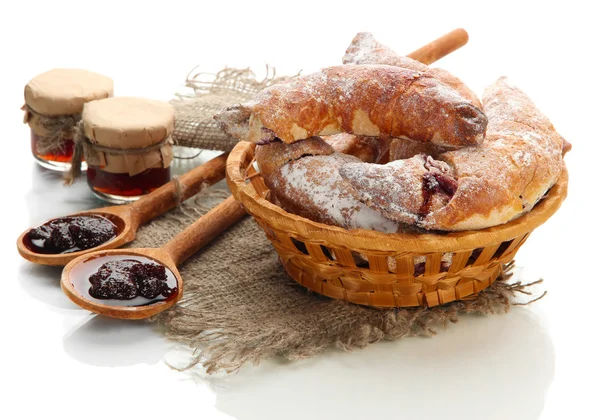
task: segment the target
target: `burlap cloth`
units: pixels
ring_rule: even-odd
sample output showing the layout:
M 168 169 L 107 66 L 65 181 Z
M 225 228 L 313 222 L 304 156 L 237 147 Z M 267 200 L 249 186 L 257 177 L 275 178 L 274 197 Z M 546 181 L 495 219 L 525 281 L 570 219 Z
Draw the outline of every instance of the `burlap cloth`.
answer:
M 261 80 L 257 80 L 255 74 L 249 69 L 226 68 L 214 74 L 191 71 L 184 84 L 191 91 L 187 93 L 180 93 L 171 103 L 175 108 L 175 128 L 172 136 L 175 145 L 194 148 L 229 151 L 234 147 L 238 140 L 224 133 L 212 117 L 225 107 L 252 99 L 259 91 L 271 85 L 287 79 L 287 77 L 278 77 L 274 68 L 267 66 L 265 77 Z
M 246 363 L 257 363 L 264 358 L 279 356 L 292 360 L 310 357 L 330 347 L 346 350 L 358 349 L 381 340 L 393 340 L 416 335 L 434 335 L 436 330 L 458 320 L 460 314 L 491 314 L 504 313 L 514 304 L 523 304 L 515 299 L 518 294 L 529 294 L 528 285 L 508 282 L 512 265 L 507 266 L 500 279 L 472 300 L 452 303 L 430 309 L 373 309 L 330 299 L 307 291 L 288 277 L 278 260 L 278 256 L 260 228 L 251 217 L 247 216 L 187 261 L 180 269 L 184 282 L 184 296 L 177 305 L 150 320 L 165 325 L 168 337 L 196 349 L 190 367 L 200 363 L 210 373 L 222 369 L 228 372 L 235 371 Z M 227 197 L 228 192 L 209 189 L 188 201 L 176 209 L 142 227 L 131 247 L 159 247 L 196 219 L 208 209 L 201 204 L 211 199 Z

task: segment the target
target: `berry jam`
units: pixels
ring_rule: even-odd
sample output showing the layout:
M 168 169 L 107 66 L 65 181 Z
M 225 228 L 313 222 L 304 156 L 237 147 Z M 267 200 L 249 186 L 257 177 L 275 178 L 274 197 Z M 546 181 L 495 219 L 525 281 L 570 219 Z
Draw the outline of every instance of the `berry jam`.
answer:
M 88 216 L 70 216 L 54 219 L 44 224 L 30 230 L 25 237 L 25 245 L 33 252 L 44 254 L 64 254 L 88 249 L 96 247 L 113 239 L 117 236 L 118 232 L 117 226 L 108 219 L 104 217 L 96 215 Z
M 166 268 L 162 265 L 151 263 L 144 263 L 132 259 L 128 260 L 109 261 L 105 263 L 99 268 L 97 272 L 89 277 L 89 281 L 92 285 L 89 290 L 89 294 L 96 299 L 111 299 L 128 300 L 140 296 L 151 300 L 156 298 L 160 295 L 167 298 L 177 292 L 177 288 L 170 288 L 167 283 L 167 279 Z
M 75 289 L 83 296 L 90 300 L 113 306 L 141 306 L 171 299 L 178 295 L 177 280 L 172 272 L 163 265 L 149 258 L 133 255 L 105 255 L 90 258 L 77 265 L 71 270 L 70 279 Z
M 40 137 L 31 131 L 31 149 L 33 154 L 39 158 L 43 160 L 52 162 L 69 163 L 70 165 L 74 150 L 74 141 L 71 139 L 64 139 L 63 146 L 59 149 L 43 154 L 38 151 L 37 145 L 40 140 Z
M 89 166 L 87 170 L 87 178 L 88 184 L 93 191 L 101 194 L 122 197 L 135 197 L 147 194 L 169 182 L 171 178 L 170 172 L 170 168 L 150 168 L 139 174 L 131 176 L 126 173 L 110 173 L 94 166 Z

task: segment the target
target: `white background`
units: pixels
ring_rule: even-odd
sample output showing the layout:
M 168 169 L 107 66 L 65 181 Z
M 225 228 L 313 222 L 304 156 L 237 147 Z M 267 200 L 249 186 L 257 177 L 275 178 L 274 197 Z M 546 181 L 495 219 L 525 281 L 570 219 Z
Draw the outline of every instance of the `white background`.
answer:
M 143 414 L 145 418 L 330 419 L 404 418 L 409 419 L 533 419 L 598 418 L 598 298 L 599 294 L 597 189 L 598 185 L 599 29 L 592 1 L 539 2 L 375 1 L 328 3 L 324 1 L 273 2 L 93 1 L 4 1 L 0 4 L 0 108 L 2 127 L 2 290 L 4 295 L 0 321 L 0 406 L 1 418 L 124 418 Z M 532 307 L 515 309 L 505 316 L 467 317 L 434 338 L 418 338 L 378 344 L 354 354 L 333 350 L 303 362 L 268 361 L 256 367 L 246 367 L 236 376 L 209 378 L 199 370 L 181 373 L 169 369 L 164 360 L 179 360 L 178 354 L 153 325 L 140 322 L 122 322 L 93 316 L 70 303 L 59 289 L 60 270 L 35 266 L 20 259 L 13 243 L 22 230 L 47 218 L 98 206 L 83 181 L 71 188 L 61 187 L 58 177 L 35 166 L 30 155 L 27 127 L 21 124 L 22 89 L 30 78 L 53 67 L 81 67 L 113 77 L 117 94 L 169 100 L 193 67 L 215 72 L 225 66 L 254 67 L 260 75 L 266 63 L 275 66 L 281 75 L 337 64 L 356 31 L 371 31 L 382 42 L 404 54 L 459 26 L 469 30 L 470 44 L 437 63 L 460 77 L 477 92 L 504 74 L 529 94 L 574 147 L 566 159 L 570 172 L 570 195 L 558 214 L 535 232 L 516 258 L 523 281 L 543 277 L 548 296 Z

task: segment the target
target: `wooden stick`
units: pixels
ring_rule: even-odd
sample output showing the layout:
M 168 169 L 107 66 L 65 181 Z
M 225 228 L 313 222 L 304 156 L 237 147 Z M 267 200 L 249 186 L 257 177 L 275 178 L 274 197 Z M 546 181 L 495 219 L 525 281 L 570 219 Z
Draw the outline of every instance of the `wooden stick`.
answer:
M 452 31 L 435 40 L 407 55 L 408 57 L 428 65 L 433 63 L 438 60 L 465 45 L 468 41 L 468 34 L 464 29 L 460 28 Z
M 164 245 L 163 248 L 170 256 L 177 266 L 182 263 L 208 243 L 246 215 L 245 208 L 231 196 L 202 216 L 191 225 L 177 235 Z

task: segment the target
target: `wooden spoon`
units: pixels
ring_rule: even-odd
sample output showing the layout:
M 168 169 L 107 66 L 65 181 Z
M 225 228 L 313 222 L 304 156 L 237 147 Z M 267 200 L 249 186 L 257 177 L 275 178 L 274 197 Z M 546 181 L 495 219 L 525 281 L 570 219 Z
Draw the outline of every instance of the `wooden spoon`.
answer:
M 94 209 L 76 213 L 68 216 L 95 215 L 106 217 L 117 226 L 117 237 L 96 247 L 71 253 L 59 254 L 50 254 L 38 253 L 27 247 L 26 236 L 31 229 L 22 232 L 17 241 L 17 247 L 21 256 L 29 261 L 40 264 L 54 266 L 63 266 L 74 259 L 94 251 L 117 248 L 134 240 L 139 227 L 176 206 L 179 202 L 191 197 L 199 192 L 203 186 L 215 184 L 225 177 L 225 168 L 228 154 L 222 154 L 180 176 L 177 181 L 173 180 L 136 201 L 126 205 L 113 206 Z
M 243 217 L 246 213 L 241 205 L 233 197 L 229 197 L 172 239 L 161 248 L 139 248 L 98 251 L 81 256 L 68 263 L 63 270 L 61 278 L 61 286 L 66 295 L 76 304 L 95 313 L 115 318 L 130 319 L 140 319 L 152 316 L 170 307 L 180 299 L 183 293 L 183 282 L 177 266 L 183 262 L 218 235 Z M 103 263 L 110 259 L 123 259 L 123 257 L 145 257 L 163 265 L 172 272 L 176 279 L 178 291 L 176 295 L 169 299 L 140 306 L 120 306 L 105 304 L 100 301 L 90 297 L 86 292 L 90 285 L 87 278 L 77 277 L 87 270 L 82 268 L 86 263 L 93 264 L 93 260 L 101 257 Z M 126 305 L 128 301 L 120 301 Z

